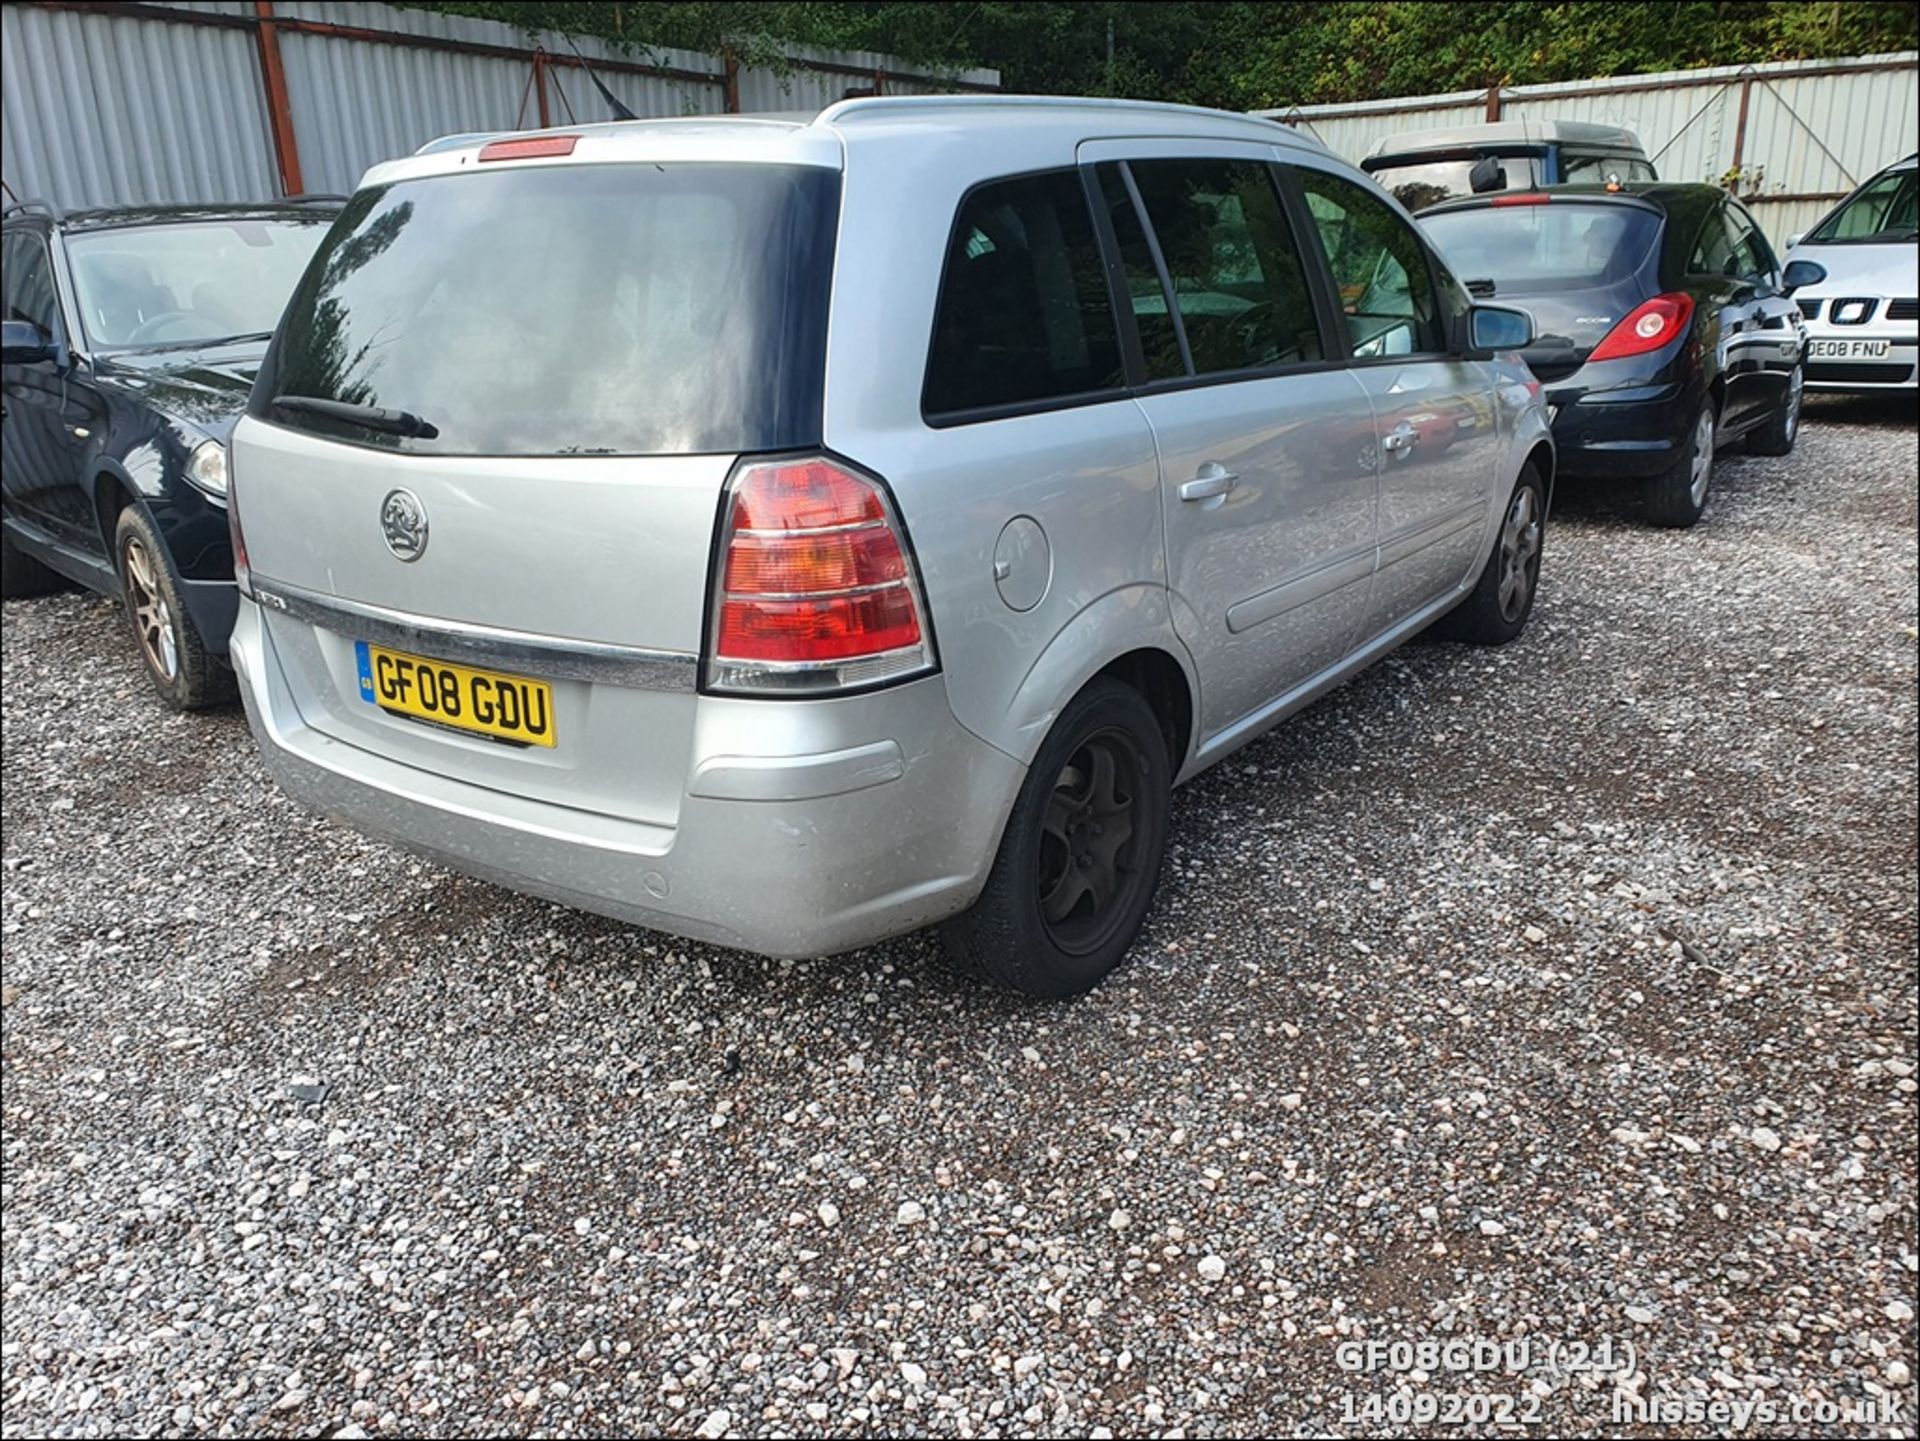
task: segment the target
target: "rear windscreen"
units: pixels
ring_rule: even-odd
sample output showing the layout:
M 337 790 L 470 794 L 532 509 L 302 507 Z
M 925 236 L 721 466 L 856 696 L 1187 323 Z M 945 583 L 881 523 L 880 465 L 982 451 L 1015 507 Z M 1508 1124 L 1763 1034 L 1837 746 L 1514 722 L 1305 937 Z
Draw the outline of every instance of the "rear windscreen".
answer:
M 1662 221 L 1658 213 L 1636 206 L 1555 202 L 1492 206 L 1421 216 L 1421 224 L 1463 281 L 1493 280 L 1500 296 L 1611 286 L 1637 273 L 1649 262 L 1659 242 Z
M 1374 180 L 1390 192 L 1407 209 L 1414 213 L 1447 199 L 1471 196 L 1470 174 L 1479 156 L 1469 156 L 1428 160 L 1395 160 L 1384 163 L 1373 161 L 1365 167 Z M 1496 156 L 1504 180 L 1495 190 L 1525 190 L 1537 184 L 1541 179 L 1536 159 L 1528 156 Z
M 819 444 L 826 320 L 839 176 L 831 170 L 767 165 L 624 164 L 544 166 L 426 178 L 365 190 L 353 197 L 298 286 L 253 394 L 249 412 L 272 423 L 355 443 L 424 453 L 527 456 L 738 452 Z M 272 403 L 288 396 L 408 413 L 422 423 L 417 434 L 403 435 Z

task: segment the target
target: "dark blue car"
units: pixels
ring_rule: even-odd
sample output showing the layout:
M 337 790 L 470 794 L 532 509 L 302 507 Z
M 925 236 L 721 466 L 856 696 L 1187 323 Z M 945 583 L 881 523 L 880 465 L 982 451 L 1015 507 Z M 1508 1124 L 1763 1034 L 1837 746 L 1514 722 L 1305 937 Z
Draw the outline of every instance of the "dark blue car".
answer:
M 1663 527 L 1691 527 L 1705 510 L 1715 454 L 1741 442 L 1754 454 L 1785 456 L 1796 442 L 1806 371 L 1806 327 L 1791 294 L 1797 276 L 1781 267 L 1761 230 L 1739 201 L 1714 186 L 1658 183 L 1496 192 L 1423 210 L 1418 220 L 1474 291 L 1529 310 L 1537 335 L 1523 355 L 1543 385 L 1550 406 L 1560 475 L 1568 477 L 1623 477 L 1639 482 L 1647 519 Z
M 122 599 L 159 694 L 175 707 L 194 710 L 232 699 L 235 687 L 224 657 L 237 604 L 226 511 L 226 444 L 283 307 L 340 203 L 331 197 L 270 205 L 97 210 L 63 215 L 34 202 L 9 206 L 0 225 L 0 287 L 3 291 L 4 493 L 0 505 L 0 588 L 8 598 L 45 592 L 70 582 Z

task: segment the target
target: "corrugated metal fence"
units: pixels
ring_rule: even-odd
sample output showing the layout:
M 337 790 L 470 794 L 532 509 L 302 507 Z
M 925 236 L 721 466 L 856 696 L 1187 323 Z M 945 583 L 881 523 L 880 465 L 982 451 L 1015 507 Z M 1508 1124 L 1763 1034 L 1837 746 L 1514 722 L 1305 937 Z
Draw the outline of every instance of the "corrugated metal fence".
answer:
M 1428 128 L 1471 125 L 1492 119 L 1589 121 L 1627 127 L 1637 132 L 1664 178 L 1720 183 L 1737 171 L 1737 190 L 1776 244 L 1807 228 L 1832 204 L 1881 167 L 1920 148 L 1920 53 L 1902 52 L 1852 58 L 1680 71 L 1261 112 L 1311 130 L 1337 153 L 1358 161 L 1385 135 Z
M 751 68 L 727 56 L 653 48 L 628 53 L 600 41 L 524 33 L 507 25 L 371 3 L 319 3 L 313 0 L 205 0 L 199 3 L 86 3 L 79 0 L 25 0 L 0 7 L 0 79 L 4 108 L 0 168 L 16 197 L 45 199 L 65 208 L 116 204 L 270 199 L 289 192 L 350 191 L 368 166 L 446 134 L 609 119 L 608 107 L 578 63 L 575 43 L 613 94 L 639 116 L 819 109 L 851 93 L 923 93 L 998 89 L 998 73 L 985 69 L 940 76 L 916 73 L 890 56 L 794 48 L 778 68 Z

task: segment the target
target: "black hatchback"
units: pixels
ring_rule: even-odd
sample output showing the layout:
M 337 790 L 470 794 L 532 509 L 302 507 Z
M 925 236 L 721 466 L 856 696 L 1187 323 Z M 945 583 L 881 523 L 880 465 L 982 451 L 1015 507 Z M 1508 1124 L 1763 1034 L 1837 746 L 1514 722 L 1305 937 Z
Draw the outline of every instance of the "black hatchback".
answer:
M 341 203 L 336 196 L 273 205 L 118 209 L 62 214 L 35 203 L 9 206 L 0 225 L 0 291 L 4 291 L 4 337 L 0 341 L 4 486 L 0 501 L 0 590 L 8 597 L 36 594 L 71 581 L 122 598 L 150 675 L 163 698 L 183 710 L 216 704 L 236 694 L 224 656 L 237 605 L 226 511 L 226 439 L 242 410 L 282 308 Z
M 1640 480 L 1648 519 L 1663 527 L 1690 527 L 1701 517 L 1708 497 L 1714 454 L 1741 440 L 1754 453 L 1782 456 L 1792 449 L 1798 429 L 1804 378 L 1805 327 L 1770 245 L 1743 205 L 1725 192 L 1708 185 L 1655 183 L 1500 193 L 1447 203 L 1421 213 L 1419 222 L 1476 294 L 1519 305 L 1534 313 L 1537 339 L 1522 353 L 1547 392 L 1561 475 L 1627 477 Z

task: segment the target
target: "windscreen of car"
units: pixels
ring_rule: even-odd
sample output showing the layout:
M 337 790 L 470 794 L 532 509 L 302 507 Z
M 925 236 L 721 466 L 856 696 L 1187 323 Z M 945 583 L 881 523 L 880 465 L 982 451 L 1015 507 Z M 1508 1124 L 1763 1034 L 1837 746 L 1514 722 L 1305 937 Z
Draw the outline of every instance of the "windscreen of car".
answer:
M 317 213 L 313 219 L 236 219 L 122 227 L 70 235 L 67 250 L 83 330 L 94 349 L 106 350 L 202 345 L 228 339 L 263 338 L 274 330 L 287 300 L 328 227 L 331 216 Z
M 1917 202 L 1919 170 L 1907 169 L 1879 175 L 1825 220 L 1808 236 L 1808 243 L 1890 243 L 1916 240 L 1920 235 L 1920 206 Z
M 357 193 L 290 301 L 286 321 L 255 386 L 249 412 L 275 424 L 357 444 L 428 453 L 512 456 L 726 453 L 817 444 L 821 437 L 826 315 L 839 184 L 838 172 L 797 165 L 647 164 L 534 166 L 403 181 Z M 273 401 L 291 397 L 405 413 L 422 423 L 404 435 Z
M 1609 287 L 1640 271 L 1659 245 L 1662 223 L 1659 214 L 1636 205 L 1571 203 L 1557 200 L 1548 203 L 1478 207 L 1423 216 L 1420 223 L 1456 272 L 1466 281 L 1493 280 L 1498 297 Z
M 1365 167 L 1374 180 L 1385 188 L 1409 211 L 1416 212 L 1447 199 L 1471 196 L 1470 173 L 1480 156 L 1424 161 L 1393 162 Z M 1537 162 L 1532 156 L 1496 156 L 1506 179 L 1505 190 L 1531 189 L 1539 180 Z

